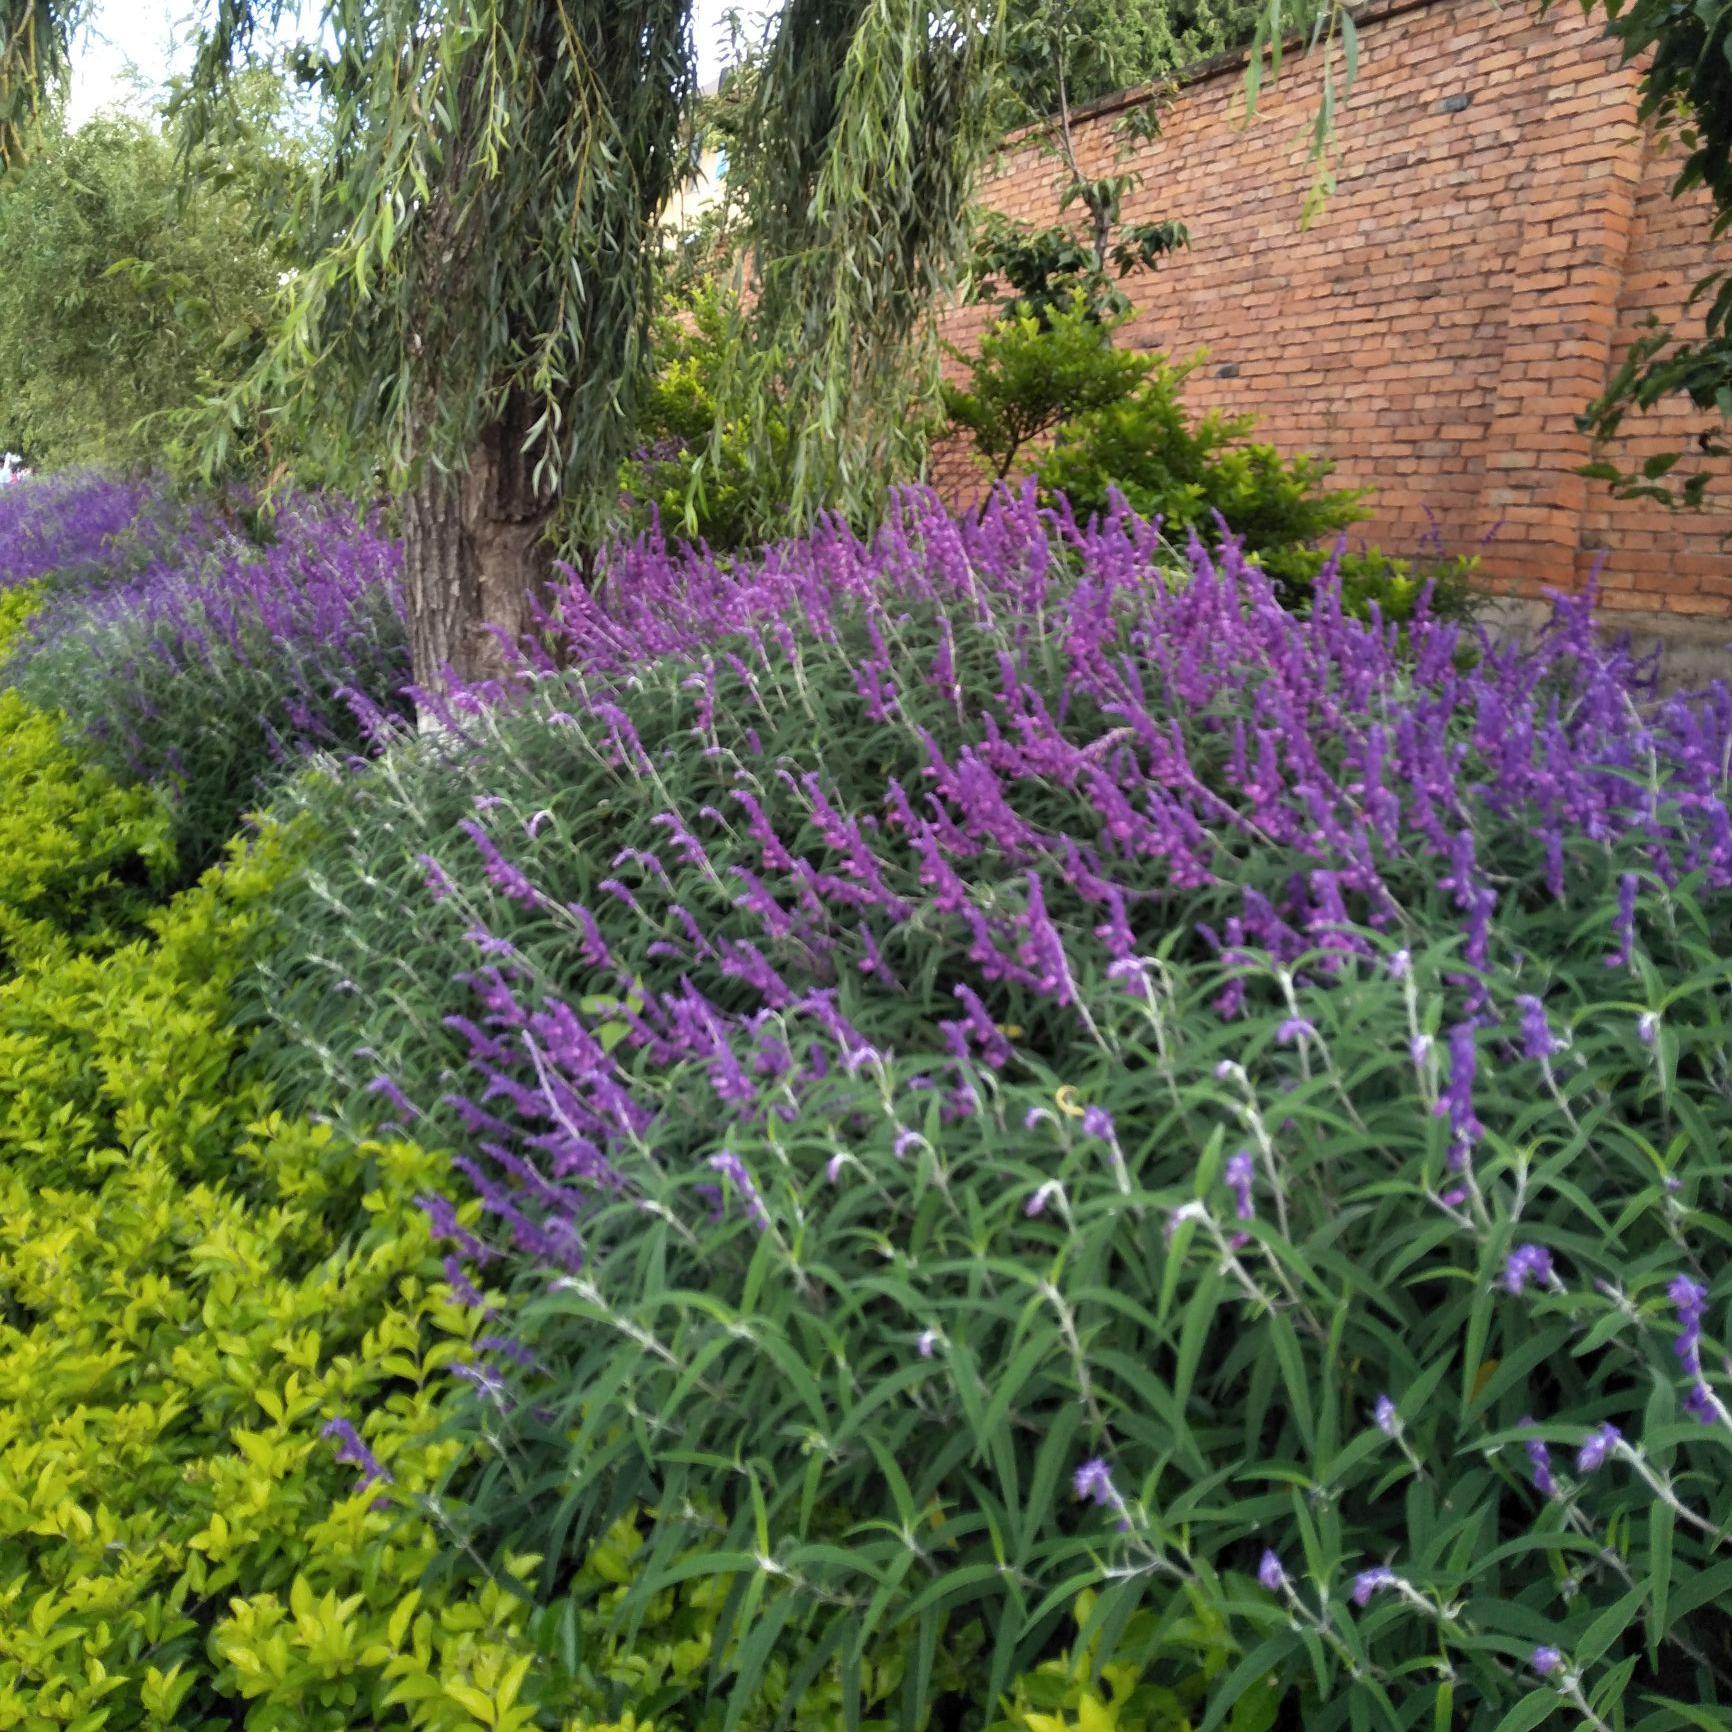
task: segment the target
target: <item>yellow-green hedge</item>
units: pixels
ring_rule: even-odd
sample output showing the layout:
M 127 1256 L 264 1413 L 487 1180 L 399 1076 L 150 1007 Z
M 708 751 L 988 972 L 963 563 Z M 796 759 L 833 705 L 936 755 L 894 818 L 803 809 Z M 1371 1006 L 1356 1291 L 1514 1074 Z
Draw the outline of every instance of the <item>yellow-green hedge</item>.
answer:
M 271 825 L 194 888 L 151 912 L 148 898 L 166 849 L 162 807 L 150 790 L 121 790 L 66 745 L 57 722 L 0 689 L 0 1732 L 234 1732 L 408 1732 L 676 1732 L 720 1723 L 705 1701 L 727 1583 L 703 1574 L 662 1595 L 628 1630 L 615 1615 L 651 1538 L 630 1518 L 600 1537 L 557 1606 L 536 1611 L 522 1591 L 538 1559 L 508 1559 L 497 1581 L 451 1541 L 434 1497 L 456 1446 L 436 1438 L 452 1366 L 475 1357 L 484 1314 L 456 1303 L 416 1196 L 446 1185 L 445 1162 L 408 1141 L 363 1141 L 277 1111 L 232 1019 L 231 989 L 271 941 L 271 897 L 298 856 L 294 835 Z M 1118 1699 L 1068 1658 L 1019 1683 L 1003 1732 L 1113 1732 Z M 841 1732 L 841 1693 L 831 1667 L 802 1696 L 794 1721 L 807 1732 Z M 798 1656 L 775 1655 L 766 1667 L 748 1732 L 764 1732 L 784 1709 Z M 907 1656 L 888 1644 L 865 1680 L 875 1705 L 895 1699 Z M 325 1428 L 346 1420 L 386 1477 L 366 1484 Z M 958 1678 L 979 1638 L 976 1631 L 939 1658 Z M 20 609 L 0 594 L 0 648 Z
M 108 949 L 69 942 L 53 914 L 89 910 L 69 893 L 46 909 L 44 888 L 144 882 L 160 831 L 151 796 L 117 790 L 64 746 L 53 720 L 0 697 L 0 1068 L 0 1729 L 233 1728 L 300 1728 L 513 1726 L 534 1709 L 519 1597 L 492 1585 L 427 1603 L 415 1591 L 439 1539 L 416 1505 L 444 1467 L 446 1445 L 428 1445 L 447 1366 L 468 1354 L 479 1316 L 452 1303 L 415 1196 L 443 1181 L 441 1162 L 406 1142 L 363 1143 L 276 1114 L 227 1017 L 229 987 L 268 932 L 263 900 L 292 861 L 289 839 L 273 832 Z M 348 1418 L 392 1479 L 365 1489 L 323 1427 Z
M 123 789 L 63 744 L 60 719 L 31 707 L 10 690 L 0 689 L 0 748 L 5 799 L 0 800 L 0 972 L 30 957 L 57 952 L 73 942 L 104 942 L 137 918 L 148 903 L 150 887 L 171 863 L 167 805 L 152 788 Z M 0 663 L 33 603 L 28 591 L 0 591 Z

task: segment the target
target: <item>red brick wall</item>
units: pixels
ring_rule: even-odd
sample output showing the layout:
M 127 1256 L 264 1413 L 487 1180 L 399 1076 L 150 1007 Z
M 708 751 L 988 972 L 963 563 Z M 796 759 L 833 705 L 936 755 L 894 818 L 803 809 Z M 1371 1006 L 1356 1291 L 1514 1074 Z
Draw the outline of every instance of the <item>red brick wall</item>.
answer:
M 1582 584 L 1598 566 L 1606 608 L 1732 617 L 1732 519 L 1724 506 L 1688 515 L 1613 499 L 1605 485 L 1571 473 L 1590 453 L 1574 423 L 1648 313 L 1679 319 L 1687 290 L 1711 263 L 1704 204 L 1668 200 L 1669 164 L 1636 123 L 1636 80 L 1596 24 L 1565 4 L 1542 17 L 1530 0 L 1399 0 L 1363 15 L 1359 78 L 1339 117 L 1339 188 L 1319 221 L 1300 230 L 1318 64 L 1295 55 L 1249 129 L 1243 123 L 1243 64 L 1227 64 L 1187 83 L 1164 113 L 1161 139 L 1138 151 L 1144 186 L 1127 204 L 1128 221 L 1178 218 L 1190 226 L 1191 249 L 1126 283 L 1137 311 L 1121 340 L 1178 355 L 1210 349 L 1187 391 L 1193 405 L 1257 413 L 1262 437 L 1337 460 L 1340 480 L 1376 489 L 1366 537 L 1396 552 L 1413 548 L 1434 518 L 1451 550 L 1470 550 L 1495 529 L 1482 563 L 1489 582 L 1523 592 Z M 1056 165 L 1030 148 L 1010 154 L 984 189 L 989 204 L 1039 225 L 1054 220 Z M 1699 422 L 1685 411 L 1640 417 L 1621 459 L 1686 445 Z M 1084 168 L 1111 162 L 1115 109 L 1087 117 L 1077 132 Z M 964 346 L 986 317 L 982 309 L 954 310 L 946 334 Z

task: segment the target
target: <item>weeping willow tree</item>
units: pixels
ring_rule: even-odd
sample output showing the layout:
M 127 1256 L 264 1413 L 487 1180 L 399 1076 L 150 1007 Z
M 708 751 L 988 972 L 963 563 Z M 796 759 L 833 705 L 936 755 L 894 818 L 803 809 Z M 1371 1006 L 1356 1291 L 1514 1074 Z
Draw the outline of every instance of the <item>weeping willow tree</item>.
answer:
M 483 676 L 498 666 L 498 637 L 525 630 L 556 549 L 591 542 L 615 507 L 650 336 L 661 216 L 689 160 L 688 124 L 697 92 L 690 0 L 328 0 L 293 61 L 321 101 L 330 138 L 329 163 L 279 218 L 304 264 L 288 284 L 276 340 L 214 410 L 206 457 L 221 462 L 225 434 L 271 415 L 321 439 L 337 468 L 402 500 L 415 671 L 420 683 Z M 742 391 L 772 372 L 795 425 L 796 510 L 865 494 L 895 445 L 910 351 L 955 247 L 990 97 L 996 24 L 992 0 L 795 0 L 772 24 L 750 136 L 762 187 L 747 240 L 754 278 L 738 369 Z M 182 110 L 193 137 L 221 128 L 225 81 L 282 22 L 280 3 L 217 0 Z
M 0 173 L 20 165 L 39 136 L 52 98 L 63 90 L 67 76 L 69 39 L 77 24 L 79 7 L 54 0 L 0 0 Z
M 204 405 L 187 435 L 211 470 L 261 428 L 281 427 L 284 446 L 317 452 L 320 472 L 402 503 L 415 676 L 424 687 L 487 675 L 500 665 L 499 641 L 528 627 L 556 549 L 592 547 L 614 511 L 652 331 L 659 220 L 688 165 L 697 86 L 690 0 L 317 0 L 206 0 L 195 65 L 178 105 L 189 145 L 220 144 L 236 75 L 279 52 L 291 20 L 303 37 L 288 59 L 317 107 L 325 160 L 269 213 L 278 241 L 295 261 L 273 329 L 243 376 Z M 1005 0 L 790 0 L 771 10 L 735 155 L 747 189 L 739 320 L 727 393 L 731 418 L 777 452 L 794 518 L 826 506 L 868 510 L 914 447 L 911 396 L 932 385 L 930 310 L 967 246 L 969 190 L 997 108 Z M 26 119 L 63 71 L 78 0 L 0 0 L 2 113 Z
M 917 448 L 919 418 L 909 412 L 911 395 L 937 379 L 916 347 L 933 336 L 924 318 L 967 248 L 973 175 L 990 144 L 1001 46 L 997 0 L 931 4 L 924 0 L 787 0 L 757 71 L 731 156 L 743 194 L 746 273 L 728 398 L 768 452 L 777 423 L 797 429 L 782 477 L 794 515 L 832 505 L 866 510 Z

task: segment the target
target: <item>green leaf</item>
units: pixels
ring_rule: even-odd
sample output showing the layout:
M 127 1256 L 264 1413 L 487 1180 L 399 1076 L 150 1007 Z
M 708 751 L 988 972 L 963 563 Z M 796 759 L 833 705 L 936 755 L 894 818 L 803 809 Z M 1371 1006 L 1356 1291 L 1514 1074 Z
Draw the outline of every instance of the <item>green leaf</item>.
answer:
M 1649 1554 L 1645 1573 L 1650 1587 L 1647 1621 L 1650 1657 L 1657 1666 L 1660 1643 L 1667 1630 L 1667 1607 L 1671 1584 L 1675 1514 L 1671 1506 L 1658 1498 L 1649 1507 Z
M 1296 1638 L 1290 1630 L 1266 1638 L 1242 1658 L 1223 1682 L 1210 1692 L 1207 1710 L 1197 1732 L 1211 1732 L 1223 1725 L 1242 1697 L 1253 1691 L 1267 1692 L 1271 1676 L 1279 1677 L 1282 1663 L 1294 1650 Z
M 1533 1690 L 1519 1700 L 1498 1721 L 1495 1732 L 1531 1732 L 1550 1718 L 1564 1703 L 1556 1691 L 1547 1687 Z

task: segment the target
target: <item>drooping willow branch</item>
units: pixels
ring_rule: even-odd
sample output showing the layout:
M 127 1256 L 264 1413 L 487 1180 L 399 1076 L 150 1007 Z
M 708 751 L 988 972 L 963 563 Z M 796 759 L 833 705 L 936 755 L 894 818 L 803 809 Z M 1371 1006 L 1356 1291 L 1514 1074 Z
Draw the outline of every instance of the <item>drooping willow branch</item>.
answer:
M 80 21 L 82 6 L 61 4 L 56 0 L 0 0 L 0 172 L 21 165 L 40 129 L 50 97 L 64 86 L 68 74 L 70 40 Z

